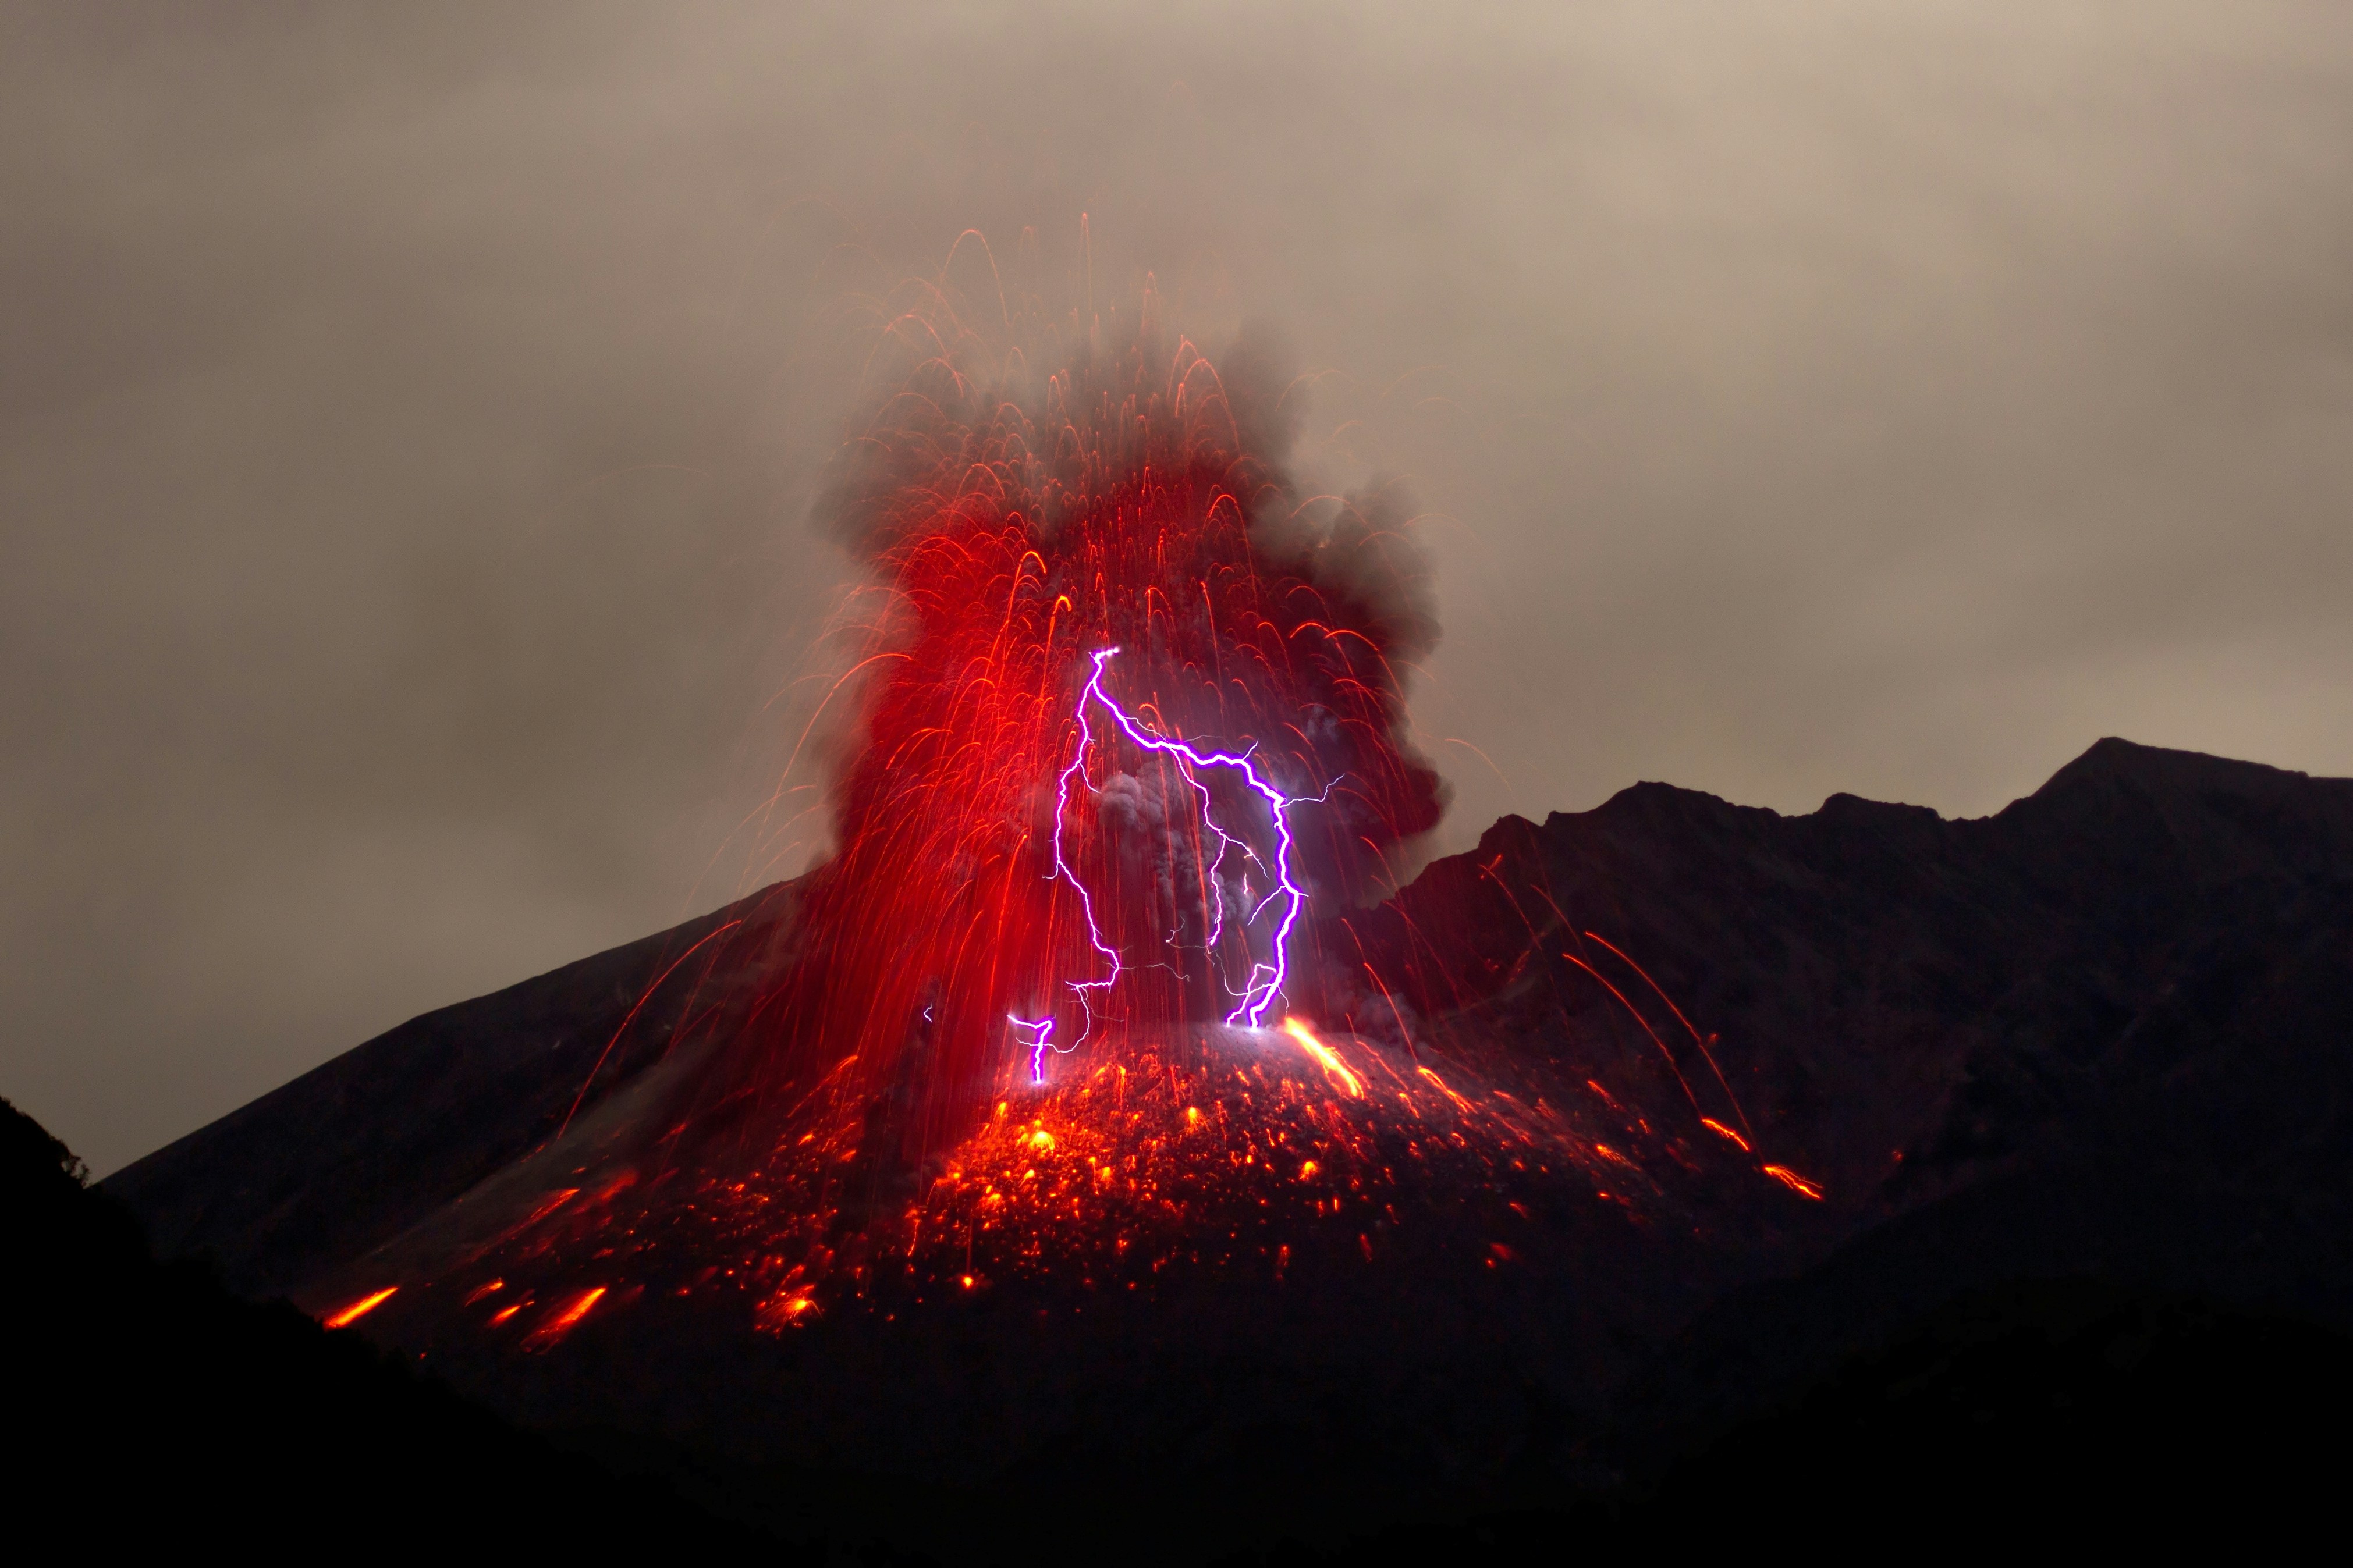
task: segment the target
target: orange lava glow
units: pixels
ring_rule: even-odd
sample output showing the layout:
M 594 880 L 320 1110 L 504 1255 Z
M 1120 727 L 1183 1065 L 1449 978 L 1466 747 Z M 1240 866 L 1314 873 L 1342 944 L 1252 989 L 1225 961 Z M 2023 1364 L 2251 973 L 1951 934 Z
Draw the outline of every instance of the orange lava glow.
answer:
M 1746 1138 L 1712 1118 L 1702 1117 L 1700 1123 L 1737 1146 L 1745 1152 L 1752 1152 L 1751 1146 Z
M 1823 1190 L 1820 1185 L 1802 1177 L 1785 1167 L 1776 1164 L 1767 1164 L 1762 1167 L 1764 1173 L 1802 1196 L 1814 1201 L 1820 1201 L 1824 1195 Z
M 789 1328 L 804 1326 L 820 1313 L 818 1304 L 807 1288 L 784 1290 L 762 1303 L 757 1313 L 758 1327 L 772 1332 Z
M 342 1329 L 355 1322 L 396 1294 L 399 1287 L 394 1286 L 385 1288 L 358 1300 L 324 1320 L 324 1326 L 330 1329 Z
M 1343 1090 L 1350 1099 L 1363 1099 L 1365 1092 L 1364 1080 L 1354 1072 L 1299 1019 L 1289 1016 L 1281 1026 L 1283 1032 L 1291 1036 Z
M 581 1292 L 566 1306 L 533 1330 L 528 1341 L 534 1349 L 553 1343 L 581 1321 L 607 1292 L 609 1287 L 598 1286 Z
M 1022 1280 L 1063 1279 L 1103 1290 L 1154 1291 L 1169 1269 L 1282 1277 L 1305 1251 L 1379 1267 L 1407 1211 L 1443 1202 L 1466 1269 L 1515 1260 L 1517 1245 L 1464 1226 L 1455 1205 L 1473 1200 L 1493 1224 L 1521 1227 L 1548 1184 L 1605 1194 L 1620 1208 L 1659 1202 L 1658 1188 L 1616 1145 L 1662 1147 L 1632 1121 L 1611 1117 L 1604 1143 L 1589 1110 L 1567 1111 L 1536 1089 L 1510 1091 L 1456 1067 L 1451 1083 L 1375 1041 L 1321 1035 L 1296 1020 L 1282 1032 L 1214 1028 L 1187 1039 L 1104 1041 L 1082 1069 L 989 1101 L 993 1112 L 924 1173 L 885 1181 L 860 1170 L 861 1123 L 790 1123 L 742 1174 L 663 1181 L 661 1207 L 565 1208 L 508 1244 L 501 1276 L 589 1253 L 607 1278 L 685 1279 L 673 1292 L 720 1289 L 749 1295 L 756 1329 L 783 1333 L 861 1300 L 902 1309 Z M 603 1292 L 583 1294 L 531 1336 L 531 1349 L 546 1345 Z

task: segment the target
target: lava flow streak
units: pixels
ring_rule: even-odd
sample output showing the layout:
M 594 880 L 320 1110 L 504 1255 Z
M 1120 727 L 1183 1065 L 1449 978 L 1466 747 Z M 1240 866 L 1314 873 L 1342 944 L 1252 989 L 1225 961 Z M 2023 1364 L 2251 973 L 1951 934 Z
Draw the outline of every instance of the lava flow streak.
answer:
M 330 1329 L 341 1329 L 351 1325 L 383 1303 L 397 1292 L 398 1287 L 395 1286 L 378 1289 L 327 1317 L 323 1325 Z
M 1071 760 L 1059 776 L 1053 842 L 1054 872 L 1072 883 L 1081 901 L 1091 946 L 1110 964 L 1110 973 L 1097 980 L 1066 983 L 1081 1002 L 1088 1026 L 1069 1046 L 1050 1047 L 1060 1054 L 1072 1053 L 1092 1033 L 1093 1013 L 1089 993 L 1109 991 L 1124 968 L 1118 948 L 1105 941 L 1096 920 L 1092 894 L 1065 858 L 1063 831 L 1072 779 L 1082 780 L 1093 735 L 1085 714 L 1090 701 L 1101 707 L 1128 741 L 1140 750 L 1175 756 L 1188 771 L 1185 778 L 1201 796 L 1200 826 L 1217 838 L 1219 848 L 1202 868 L 1212 891 L 1214 917 L 1208 945 L 1214 950 L 1225 927 L 1222 887 L 1217 879 L 1226 854 L 1239 839 L 1219 827 L 1212 817 L 1210 794 L 1195 774 L 1199 770 L 1229 768 L 1240 774 L 1248 789 L 1266 804 L 1275 834 L 1274 888 L 1250 910 L 1241 925 L 1252 923 L 1279 898 L 1283 906 L 1271 942 L 1271 961 L 1253 961 L 1241 991 L 1227 990 L 1239 1002 L 1224 1021 L 1259 1028 L 1282 992 L 1288 974 L 1287 945 L 1306 898 L 1292 874 L 1293 836 L 1287 812 L 1297 801 L 1282 793 L 1253 765 L 1249 753 L 1202 752 L 1180 740 L 1157 735 L 1146 730 L 1103 689 L 1104 665 L 1122 650 L 1113 646 L 1093 652 L 1090 677 L 1074 712 L 1081 740 Z M 1043 1082 L 1043 1051 L 1051 1045 L 1052 1018 L 1036 1021 L 1010 1018 L 1017 1031 L 1035 1031 L 1021 1041 L 1029 1049 L 1033 1081 Z M 1244 844 L 1244 855 L 1258 860 Z

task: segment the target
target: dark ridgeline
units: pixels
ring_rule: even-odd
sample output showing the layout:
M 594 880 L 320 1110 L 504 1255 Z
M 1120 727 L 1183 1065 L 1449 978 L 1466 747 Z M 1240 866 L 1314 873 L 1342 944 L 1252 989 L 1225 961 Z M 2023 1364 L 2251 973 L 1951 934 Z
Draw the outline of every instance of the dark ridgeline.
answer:
M 1837 1234 L 1704 1313 L 1692 1331 L 1778 1376 L 1897 1319 L 1996 1280 L 2097 1272 L 2353 1324 L 2353 782 L 2105 740 L 1998 816 L 1968 822 L 1839 795 L 1810 817 L 1788 817 L 1657 784 L 1636 785 L 1588 815 L 1498 823 L 1474 854 L 1435 865 L 1400 900 L 1421 940 L 1377 931 L 1424 994 L 1514 959 L 1526 931 L 1501 891 L 1544 889 L 1572 919 L 1639 957 L 1691 1018 L 1723 1036 L 1718 1053 L 1755 1125 L 1761 1152 L 1824 1183 Z M 1638 1057 L 1651 1046 L 1583 971 L 1556 963 L 1549 984 L 1529 976 L 1467 1002 L 1484 1025 L 1544 1049 L 1586 1048 L 1614 1032 Z M 1554 995 L 1591 1026 L 1565 1039 Z M 1425 963 L 1431 933 L 1453 950 Z M 1686 1347 L 1657 1372 L 1692 1364 Z
M 241 1551 L 272 1560 L 322 1556 L 368 1561 L 416 1552 L 774 1550 L 774 1541 L 681 1502 L 667 1480 L 627 1477 L 513 1426 L 421 1373 L 411 1357 L 322 1327 L 281 1300 L 260 1305 L 232 1296 L 199 1264 L 154 1262 L 141 1238 L 139 1221 L 110 1194 L 86 1186 L 79 1163 L 39 1125 L 0 1099 L 0 1200 L 7 1215 L 8 1273 L 0 1291 L 0 1331 L 7 1346 L 8 1529 L 16 1559 Z
M 137 1211 L 161 1257 L 205 1256 L 231 1289 L 256 1297 L 287 1292 L 353 1252 L 365 1252 L 548 1141 L 574 1110 L 587 1111 L 660 1062 L 677 1030 L 692 1024 L 707 1031 L 716 1019 L 685 1013 L 698 994 L 746 992 L 745 970 L 765 959 L 797 904 L 792 887 L 778 885 L 664 932 L 585 959 L 486 996 L 424 1015 L 381 1035 L 116 1173 L 107 1185 Z M 715 976 L 682 958 L 733 921 L 744 941 L 713 943 L 723 966 Z
M 1436 863 L 1392 907 L 1318 929 L 1328 998 L 1346 998 L 1358 954 L 1391 984 L 1423 1045 L 1443 1052 L 1475 1039 L 1575 1079 L 1592 1063 L 1643 1121 L 1735 1114 L 1688 1050 L 1692 1108 L 1647 1036 L 1573 954 L 1620 978 L 1598 942 L 1634 958 L 1707 1034 L 1763 1158 L 1823 1184 L 1813 1205 L 1760 1182 L 1690 1197 L 1691 1235 L 1539 1214 L 1577 1268 L 1497 1285 L 1450 1315 L 1380 1272 L 1192 1295 L 1180 1313 L 1078 1316 L 1047 1336 L 1010 1306 L 884 1331 L 849 1312 L 779 1342 L 646 1307 L 593 1321 L 545 1356 L 449 1354 L 444 1374 L 504 1412 L 550 1430 L 595 1431 L 632 1463 L 809 1511 L 890 1520 L 897 1538 L 952 1554 L 1032 1547 L 1148 1508 L 1158 1549 L 1179 1555 L 1280 1530 L 1368 1531 L 1400 1514 L 1484 1511 L 1491 1535 L 1558 1543 L 1620 1524 L 1672 1531 L 1736 1507 L 1738 1534 L 1792 1521 L 1864 1522 L 1876 1501 L 1957 1508 L 1989 1528 L 2054 1496 L 2114 1508 L 2159 1489 L 2177 1510 L 2293 1505 L 2298 1469 L 2285 1435 L 2348 1390 L 2342 1330 L 2352 1325 L 2353 784 L 2106 740 L 1998 816 L 1968 822 L 1841 795 L 1797 818 L 1646 784 L 1587 814 L 1498 822 L 1473 853 Z M 208 1256 L 238 1290 L 304 1300 L 545 1142 L 638 997 L 677 956 L 730 919 L 754 932 L 719 973 L 658 985 L 589 1089 L 617 1115 L 694 1058 L 662 1049 L 678 1023 L 712 1036 L 790 938 L 791 893 L 776 889 L 725 912 L 402 1026 L 110 1179 L 165 1254 Z M 926 1460 L 904 1436 L 953 1408 L 995 1438 Z M 1364 1330 L 1385 1299 L 1422 1316 L 1428 1342 Z M 1548 1317 L 1577 1323 L 1558 1355 L 1526 1354 Z M 1404 1553 L 1461 1537 L 1383 1536 Z M 389 1311 L 370 1331 L 402 1343 Z

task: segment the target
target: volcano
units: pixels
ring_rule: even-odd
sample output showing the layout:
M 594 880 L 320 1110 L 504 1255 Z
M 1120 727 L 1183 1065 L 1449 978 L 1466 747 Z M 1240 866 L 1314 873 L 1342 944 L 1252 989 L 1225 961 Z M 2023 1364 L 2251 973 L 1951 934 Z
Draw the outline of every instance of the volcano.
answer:
M 917 1544 L 1048 1542 L 1096 1510 L 1155 1510 L 1171 1552 L 1190 1551 L 1243 1515 L 1328 1523 L 1518 1502 L 1620 1472 L 1755 1409 L 1910 1318 L 2006 1281 L 2093 1276 L 2353 1327 L 2353 783 L 2105 740 L 1998 816 L 1969 821 L 1841 795 L 1797 817 L 1646 783 L 1585 814 L 1507 818 L 1371 909 L 1307 910 L 1296 950 L 1321 964 L 1306 1002 L 1261 1028 L 1173 1008 L 1132 1017 L 1042 1065 L 1012 1036 L 990 1057 L 956 1058 L 914 1026 L 877 1075 L 854 1039 L 717 1102 L 705 1089 L 822 934 L 823 873 L 386 1033 L 110 1178 L 164 1254 L 209 1257 L 233 1288 L 348 1323 L 513 1418 L 797 1488 L 796 1508 L 875 1507 L 949 1521 Z M 977 1110 L 945 1136 L 927 1109 L 944 1074 Z
M 2105 742 L 2030 799 L 1983 823 L 1840 797 L 1797 819 L 1645 784 L 1584 816 L 1498 822 L 1473 850 L 1401 879 L 1447 800 L 1406 719 L 1409 679 L 1437 637 L 1429 563 L 1400 491 L 1316 495 L 1287 462 L 1303 387 L 1240 344 L 1216 360 L 1163 327 L 1149 287 L 1130 323 L 1011 293 L 974 321 L 928 287 L 887 323 L 816 513 L 861 572 L 825 644 L 828 856 L 811 871 L 680 928 L 393 1032 L 115 1178 L 163 1251 L 209 1253 L 230 1283 L 367 1334 L 524 1426 L 616 1443 L 773 1498 L 786 1477 L 816 1511 L 863 1494 L 941 1556 L 1008 1556 L 1097 1542 L 1087 1521 L 1157 1518 L 1162 1552 L 1405 1512 L 1502 1507 L 1646 1460 L 1851 1348 L 1876 1311 L 1927 1311 L 1969 1286 L 2092 1268 L 2336 1311 L 2337 1098 L 2353 829 L 2346 785 Z

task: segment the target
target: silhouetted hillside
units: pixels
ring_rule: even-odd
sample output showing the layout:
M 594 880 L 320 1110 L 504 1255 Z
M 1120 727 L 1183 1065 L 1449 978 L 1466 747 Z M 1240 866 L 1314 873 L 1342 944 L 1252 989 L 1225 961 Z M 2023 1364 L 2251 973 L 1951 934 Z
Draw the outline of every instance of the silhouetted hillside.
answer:
M 512 1426 L 352 1332 L 331 1332 L 282 1300 L 259 1305 L 233 1298 L 195 1264 L 158 1265 L 148 1256 L 136 1222 L 116 1199 L 84 1185 L 79 1162 L 35 1121 L 0 1100 L 0 1204 L 9 1219 L 4 1329 L 11 1363 L 6 1404 L 16 1525 L 45 1519 L 52 1545 L 72 1538 L 82 1551 L 227 1549 L 369 1559 L 396 1549 L 461 1553 L 504 1548 L 603 1552 L 626 1545 L 687 1551 L 778 1547 L 776 1542 L 686 1507 L 663 1484 L 629 1480 Z
M 1664 1538 L 1704 1533 L 1709 1515 L 1861 1546 L 1894 1522 L 1932 1521 L 1945 1542 L 2016 1542 L 2055 1526 L 2125 1541 L 2195 1529 L 2218 1531 L 2246 1551 L 2285 1545 L 2300 1529 L 2326 1528 L 2348 1448 L 2327 1417 L 2353 1394 L 2353 1339 L 2308 1322 L 2233 1310 L 2200 1299 L 2131 1291 L 2105 1279 L 2020 1282 L 1957 1300 L 1882 1347 L 1852 1356 L 1778 1408 L 1742 1423 L 1698 1455 L 1675 1462 L 1642 1511 Z
M 1392 1527 L 1316 1552 L 1295 1545 L 1238 1554 L 1233 1563 L 1424 1564 L 1461 1561 L 1551 1562 L 1599 1552 L 1915 1555 L 2094 1544 L 2103 1553 L 2225 1542 L 2241 1552 L 2267 1556 L 2333 1531 L 2348 1444 L 2332 1431 L 2332 1415 L 2353 1393 L 2353 1338 L 2302 1321 L 2234 1311 L 2195 1298 L 2131 1291 L 2099 1279 L 2016 1281 L 1950 1302 L 1687 1451 L 1655 1453 L 1652 1468 L 1613 1486 L 1587 1486 L 1558 1505 Z
M 712 988 L 742 992 L 745 970 L 769 960 L 776 930 L 789 926 L 797 903 L 792 887 L 779 885 L 674 929 L 574 963 L 486 996 L 426 1014 L 354 1048 L 113 1175 L 108 1186 L 138 1211 L 162 1257 L 207 1256 L 232 1289 L 250 1296 L 285 1292 L 349 1252 L 384 1240 L 545 1142 L 575 1108 L 590 1109 L 659 1060 L 701 970 L 678 974 L 667 987 L 655 983 L 677 958 L 733 921 L 740 935 Z

